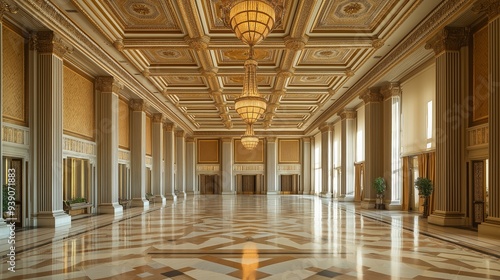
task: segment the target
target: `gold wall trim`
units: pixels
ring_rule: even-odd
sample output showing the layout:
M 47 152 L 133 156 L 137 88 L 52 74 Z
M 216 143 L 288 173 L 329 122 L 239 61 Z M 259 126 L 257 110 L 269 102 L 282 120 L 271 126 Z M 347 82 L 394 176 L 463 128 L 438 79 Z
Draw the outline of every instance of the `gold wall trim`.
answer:
M 260 164 L 234 164 L 233 167 L 233 171 L 253 171 L 264 172 L 264 165 Z
M 198 164 L 196 167 L 196 171 L 201 172 L 216 172 L 220 171 L 220 165 L 210 165 Z
M 300 139 L 279 139 L 278 142 L 278 163 L 300 163 Z
M 467 129 L 468 138 L 468 147 L 472 147 L 481 145 L 485 145 L 489 144 L 489 129 L 488 124 L 484 124 L 478 126 L 472 127 Z
M 29 141 L 27 138 L 29 130 L 27 128 L 21 127 L 16 127 L 11 124 L 5 123 L 4 122 L 2 129 L 2 141 L 10 143 L 25 145 L 28 145 Z
M 278 167 L 278 171 L 301 171 L 301 165 L 299 164 L 279 164 Z
M 150 156 L 146 156 L 145 159 L 145 165 L 148 166 L 152 166 L 152 157 Z
M 130 162 L 130 151 L 125 150 L 121 149 L 119 149 L 118 152 L 118 160 L 122 162 Z
M 198 139 L 197 148 L 197 163 L 200 164 L 220 163 L 219 156 L 219 139 Z
M 92 156 L 96 156 L 97 154 L 96 144 L 92 142 L 76 138 L 76 137 L 69 136 L 67 135 L 63 135 L 63 150 Z

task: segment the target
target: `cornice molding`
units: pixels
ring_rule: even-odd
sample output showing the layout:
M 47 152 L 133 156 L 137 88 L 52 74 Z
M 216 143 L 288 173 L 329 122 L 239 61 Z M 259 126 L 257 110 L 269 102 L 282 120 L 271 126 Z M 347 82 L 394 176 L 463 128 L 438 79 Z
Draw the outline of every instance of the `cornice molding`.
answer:
M 478 13 L 483 13 L 483 12 L 487 14 L 490 21 L 494 20 L 496 17 L 500 16 L 500 0 L 478 0 L 474 5 L 472 9 L 473 12 Z
M 2 21 L 5 14 L 8 13 L 16 14 L 18 12 L 18 8 L 16 5 L 12 5 L 8 3 L 5 1 L 1 0 L 0 3 L 0 21 Z
M 149 93 L 148 89 L 141 84 L 116 61 L 91 39 L 48 0 L 27 0 L 15 2 L 19 7 L 31 14 L 40 15 L 46 25 L 51 29 L 56 30 L 60 33 L 71 39 L 71 43 L 75 46 L 81 47 L 81 52 L 88 54 L 89 58 L 102 68 L 107 70 L 109 74 L 119 79 L 122 84 L 131 90 L 139 97 L 144 98 L 144 92 Z M 151 94 L 147 94 L 148 99 L 154 102 L 153 104 L 157 110 L 167 112 L 168 118 L 182 125 L 183 129 L 191 131 L 191 128 L 181 119 L 172 110 Z M 30 45 L 35 45 L 36 42 L 30 42 Z

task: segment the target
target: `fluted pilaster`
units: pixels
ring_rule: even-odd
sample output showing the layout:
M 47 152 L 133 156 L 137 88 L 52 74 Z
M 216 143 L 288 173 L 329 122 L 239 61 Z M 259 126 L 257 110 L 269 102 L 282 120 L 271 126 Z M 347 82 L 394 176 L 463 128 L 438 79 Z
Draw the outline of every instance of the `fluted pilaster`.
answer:
M 401 89 L 399 83 L 393 83 L 387 82 L 382 87 L 380 91 L 384 97 L 383 108 L 383 146 L 384 144 L 383 153 L 383 165 L 384 171 L 383 176 L 386 182 L 386 190 L 384 200 L 387 209 L 393 210 L 397 210 L 401 209 L 401 192 L 402 184 L 399 178 L 400 177 L 399 173 L 401 168 L 400 149 L 401 144 L 399 135 L 401 130 L 400 123 L 400 99 Z
M 63 97 L 63 49 L 67 48 L 57 37 L 53 32 L 37 32 L 38 39 L 35 48 L 38 53 L 37 60 L 37 79 L 38 97 L 35 104 L 36 110 L 35 126 L 36 130 L 35 142 L 36 162 L 37 169 L 35 171 L 36 175 L 37 203 L 37 225 L 42 227 L 46 226 L 53 227 L 71 224 L 71 218 L 63 210 L 63 187 L 62 183 L 63 167 L 62 147 L 63 129 L 62 125 Z
M 191 137 L 187 137 L 186 140 L 186 162 L 185 166 L 186 170 L 186 191 L 188 194 L 192 194 L 199 193 L 199 190 L 197 190 L 196 177 L 195 171 L 196 161 L 195 157 L 196 155 L 196 144 L 195 139 Z
M 164 147 L 163 151 L 164 159 L 164 188 L 163 193 L 164 197 L 172 196 L 174 200 L 176 199 L 175 188 L 175 163 L 175 152 L 174 148 L 175 144 L 175 137 L 174 133 L 175 125 L 172 123 L 165 123 L 163 127 L 164 139 Z
M 163 150 L 164 146 L 163 123 L 163 116 L 161 113 L 153 114 L 152 123 L 152 167 L 151 174 L 152 192 L 155 196 L 155 202 L 158 201 L 162 203 L 166 203 L 166 199 L 165 195 L 162 170 L 163 172 Z
M 355 176 L 354 172 L 355 150 L 356 120 L 356 111 L 352 109 L 346 109 L 339 114 L 341 121 L 341 175 L 340 182 L 341 180 L 340 188 L 339 201 L 354 201 L 354 180 Z
M 132 204 L 134 206 L 144 207 L 149 206 L 149 202 L 145 197 L 146 189 L 145 191 L 146 179 L 145 169 L 146 159 L 146 121 L 145 104 L 143 100 L 138 99 L 130 100 L 131 116 L 131 131 L 133 131 L 130 136 L 131 138 L 131 182 Z
M 487 13 L 488 17 L 488 86 L 490 97 L 488 105 L 489 115 L 489 179 L 489 215 L 484 223 L 479 224 L 479 234 L 500 237 L 500 148 L 498 144 L 500 141 L 500 54 L 498 50 L 500 49 L 500 1 L 481 1 L 487 4 L 481 7 L 483 11 Z
M 311 192 L 311 167 L 312 163 L 311 154 L 311 139 L 308 137 L 304 138 L 302 138 L 302 176 L 303 194 L 310 194 Z
M 436 179 L 434 183 L 435 210 L 428 218 L 429 223 L 447 226 L 459 226 L 464 224 L 464 210 L 461 206 L 462 200 L 462 175 L 465 171 L 462 166 L 465 146 L 464 136 L 465 119 L 455 122 L 449 121 L 449 114 L 455 108 L 461 108 L 463 104 L 460 84 L 461 74 L 460 48 L 467 42 L 468 30 L 464 28 L 450 28 L 446 27 L 437 36 L 427 43 L 426 48 L 432 48 L 436 55 L 436 138 Z
M 185 141 L 185 132 L 181 130 L 175 131 L 176 143 L 176 168 L 177 166 L 176 175 L 176 186 L 177 190 L 181 196 L 186 196 L 186 190 L 185 161 L 186 150 Z
M 333 170 L 332 161 L 332 144 L 333 146 L 332 140 L 333 136 L 332 133 L 333 129 L 331 125 L 326 123 L 319 127 L 321 134 L 321 164 L 322 172 L 321 197 L 332 197 L 332 186 L 333 188 L 332 179 L 332 175 Z
M 98 124 L 97 135 L 98 139 L 97 143 L 98 161 L 98 213 L 122 214 L 124 208 L 119 204 L 118 189 L 118 128 L 119 100 L 118 93 L 122 86 L 115 81 L 113 77 L 98 77 L 96 80 L 96 92 L 98 103 L 98 113 L 97 111 Z
M 267 176 L 267 194 L 278 194 L 280 190 L 278 189 L 277 178 L 277 141 L 276 137 L 268 137 L 266 143 L 266 150 L 267 148 L 266 154 L 267 158 L 266 162 Z
M 378 177 L 383 176 L 383 137 L 382 133 L 383 129 L 383 115 L 382 106 L 383 96 L 380 92 L 379 88 L 371 88 L 361 96 L 365 104 L 365 166 L 363 198 L 361 206 L 366 209 L 373 208 L 375 207 L 375 203 L 376 193 L 373 187 L 373 181 Z
M 236 190 L 233 184 L 233 174 L 232 170 L 233 160 L 233 142 L 231 138 L 222 138 L 222 194 L 235 194 Z

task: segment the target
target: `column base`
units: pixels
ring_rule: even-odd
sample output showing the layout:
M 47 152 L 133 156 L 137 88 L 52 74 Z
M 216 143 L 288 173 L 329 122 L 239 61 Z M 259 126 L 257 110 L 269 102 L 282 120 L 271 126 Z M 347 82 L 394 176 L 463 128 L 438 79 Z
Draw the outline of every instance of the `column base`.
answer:
M 478 235 L 481 236 L 487 236 L 500 238 L 500 218 L 494 218 L 490 217 L 486 219 L 486 221 L 478 225 Z
M 267 193 L 265 194 L 270 195 L 277 195 L 281 193 L 277 191 L 267 191 Z
M 222 195 L 234 195 L 237 193 L 234 191 L 224 191 L 223 190 Z
M 166 204 L 167 198 L 162 195 L 156 195 L 154 199 L 156 203 L 157 202 L 163 204 L 161 205 Z
M 328 198 L 332 198 L 332 193 L 320 193 L 319 197 L 320 196 L 321 197 Z
M 149 206 L 149 201 L 143 198 L 133 198 L 132 201 L 131 206 L 134 207 L 145 207 Z
M 402 206 L 399 201 L 393 201 L 389 202 L 386 202 L 385 205 L 387 210 L 401 210 L 402 208 Z
M 340 202 L 354 202 L 354 196 L 349 196 L 345 195 L 347 196 L 339 196 L 337 200 Z
M 439 211 L 434 211 L 432 214 L 427 217 L 427 220 L 429 224 L 433 224 L 443 226 L 463 226 L 465 225 L 465 221 L 464 217 L 462 213 L 451 212 Z
M 59 211 L 51 212 L 42 212 L 37 214 L 36 223 L 37 223 L 37 227 L 51 227 L 70 226 L 71 224 L 71 216 L 67 214 L 63 211 L 61 210 L 57 210 Z
M 108 214 L 121 215 L 123 212 L 123 206 L 121 205 L 117 202 L 112 202 L 114 203 L 104 203 L 99 205 L 98 208 L 98 213 L 103 214 Z
M 364 199 L 361 203 L 361 208 L 364 209 L 375 209 L 376 202 L 375 199 Z
M 12 230 L 9 222 L 6 223 L 4 219 L 0 218 L 0 239 L 9 236 Z

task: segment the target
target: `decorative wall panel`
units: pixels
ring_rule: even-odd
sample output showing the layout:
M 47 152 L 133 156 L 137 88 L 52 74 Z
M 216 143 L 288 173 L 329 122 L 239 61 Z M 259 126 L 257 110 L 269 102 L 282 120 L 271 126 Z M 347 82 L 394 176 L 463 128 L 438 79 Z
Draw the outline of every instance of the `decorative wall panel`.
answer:
M 472 92 L 473 96 L 473 100 L 472 121 L 475 122 L 485 120 L 488 118 L 488 27 L 486 26 L 473 34 L 473 88 Z
M 129 106 L 127 102 L 127 101 L 120 99 L 119 102 L 119 147 L 123 149 L 127 149 L 127 151 L 130 147 L 130 115 Z
M 16 144 L 27 145 L 29 144 L 28 134 L 28 130 L 25 128 L 19 127 L 15 127 L 10 124 L 5 123 L 3 126 L 2 131 L 2 141 Z
M 2 78 L 3 116 L 5 121 L 8 122 L 20 125 L 26 125 L 26 108 L 24 67 L 25 63 L 24 58 L 24 38 L 4 25 L 2 32 L 3 55 L 2 68 L 3 66 Z
M 96 147 L 95 143 L 79 139 L 75 137 L 64 135 L 63 138 L 63 150 L 66 151 L 74 152 L 75 153 L 88 155 L 95 156 L 97 155 Z
M 279 153 L 278 152 L 279 158 L 279 163 L 300 163 L 300 140 L 298 139 L 279 139 L 278 141 Z
M 220 163 L 219 160 L 219 140 L 217 139 L 199 139 L 197 145 L 197 150 L 198 148 L 197 155 L 197 163 L 199 164 L 210 163 Z
M 237 163 L 255 164 L 260 163 L 264 163 L 264 149 L 263 140 L 259 140 L 259 142 L 256 147 L 252 150 L 249 150 L 244 147 L 239 139 L 234 140 L 234 162 Z
M 63 126 L 64 132 L 73 135 L 89 139 L 95 138 L 93 134 L 95 127 L 94 85 L 92 81 L 76 72 L 67 66 L 64 66 L 63 79 Z

